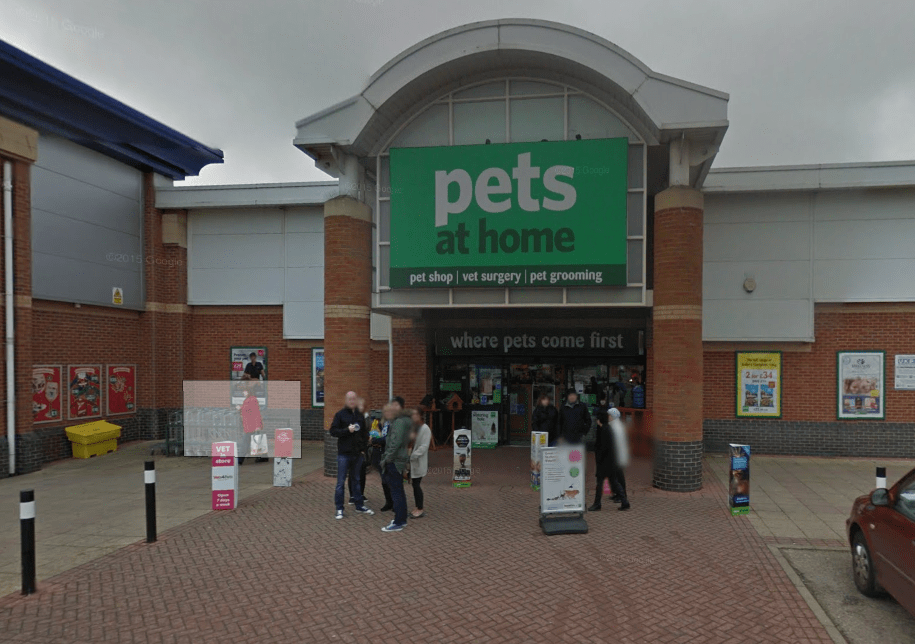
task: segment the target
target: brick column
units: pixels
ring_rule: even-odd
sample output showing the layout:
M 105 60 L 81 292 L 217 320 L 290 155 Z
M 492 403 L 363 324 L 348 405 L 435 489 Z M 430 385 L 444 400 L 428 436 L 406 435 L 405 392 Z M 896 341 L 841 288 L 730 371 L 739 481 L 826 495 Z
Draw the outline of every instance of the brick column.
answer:
M 654 298 L 652 340 L 652 354 L 654 385 L 653 406 L 655 453 L 653 484 L 661 489 L 686 492 L 702 488 L 703 374 L 702 308 L 703 222 L 703 198 L 700 192 L 684 187 L 671 187 L 655 197 L 654 232 Z
M 392 322 L 392 340 L 394 352 L 394 374 L 393 385 L 394 395 L 403 397 L 408 407 L 418 406 L 426 394 L 431 393 L 432 387 L 431 362 L 424 321 L 412 318 L 401 318 L 393 317 Z
M 372 211 L 367 205 L 347 196 L 341 196 L 324 203 L 324 318 L 325 388 L 324 427 L 328 429 L 335 413 L 343 406 L 346 392 L 352 390 L 367 398 L 370 393 L 370 362 L 372 358 L 370 320 L 372 284 Z M 324 472 L 326 476 L 336 476 L 336 440 L 328 435 L 325 441 Z

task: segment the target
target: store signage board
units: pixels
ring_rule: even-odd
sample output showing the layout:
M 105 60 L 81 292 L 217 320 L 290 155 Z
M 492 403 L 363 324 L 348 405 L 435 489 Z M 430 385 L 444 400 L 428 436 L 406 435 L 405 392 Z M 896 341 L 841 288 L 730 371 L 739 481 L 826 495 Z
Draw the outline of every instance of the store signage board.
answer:
M 562 446 L 541 448 L 541 480 L 540 495 L 541 515 L 560 513 L 583 513 L 585 509 L 585 454 L 583 445 L 575 446 Z
M 238 496 L 238 471 L 237 446 L 235 442 L 213 442 L 211 447 L 212 475 L 212 510 L 231 510 L 237 508 Z
M 861 419 L 872 420 L 885 418 L 885 387 L 884 378 L 885 354 L 881 351 L 868 351 L 864 352 L 837 352 L 837 369 L 838 375 L 837 390 L 838 396 L 837 415 L 839 419 Z
M 464 428 L 455 430 L 453 438 L 453 449 L 454 453 L 453 466 L 453 487 L 470 487 L 472 469 L 471 462 L 472 440 L 470 430 Z
M 392 149 L 390 153 L 391 192 L 390 199 L 391 233 L 390 283 L 393 288 L 588 286 L 626 286 L 628 139 L 609 139 Z
M 782 357 L 780 352 L 736 352 L 737 389 L 736 416 L 740 418 L 781 418 L 781 363 Z
M 494 328 L 490 329 L 438 329 L 435 335 L 436 351 L 437 355 L 463 355 L 548 356 L 552 355 L 567 356 L 571 355 L 594 356 L 635 356 L 644 354 L 644 340 L 642 331 L 634 329 L 580 328 L 540 330 L 517 328 Z
M 895 368 L 894 373 L 896 390 L 915 390 L 915 355 L 909 354 L 904 355 L 895 355 Z
M 542 450 L 547 447 L 548 437 L 548 432 L 533 431 L 531 434 L 531 479 L 530 484 L 532 489 L 539 490 L 541 486 L 542 456 Z
M 498 445 L 499 431 L 499 415 L 498 411 L 490 410 L 472 410 L 471 416 L 472 446 L 476 447 L 490 449 L 494 448 Z

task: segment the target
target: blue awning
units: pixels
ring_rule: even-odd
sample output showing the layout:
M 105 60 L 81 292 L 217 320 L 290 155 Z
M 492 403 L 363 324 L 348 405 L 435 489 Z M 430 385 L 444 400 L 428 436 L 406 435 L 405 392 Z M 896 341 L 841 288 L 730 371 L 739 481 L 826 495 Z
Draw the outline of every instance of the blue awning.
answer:
M 103 93 L 0 40 L 0 114 L 37 130 L 58 135 L 144 171 L 153 171 L 176 181 L 198 173 L 205 165 L 223 162 L 223 151 L 206 146 L 156 121 Z

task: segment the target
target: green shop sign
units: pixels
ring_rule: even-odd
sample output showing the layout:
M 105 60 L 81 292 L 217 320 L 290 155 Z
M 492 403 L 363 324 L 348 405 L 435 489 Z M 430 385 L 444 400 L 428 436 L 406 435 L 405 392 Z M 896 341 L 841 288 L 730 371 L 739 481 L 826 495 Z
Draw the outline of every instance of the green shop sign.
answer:
M 390 281 L 392 288 L 495 287 L 519 286 L 626 285 L 627 138 L 424 148 L 397 148 L 390 151 L 391 193 L 391 256 Z

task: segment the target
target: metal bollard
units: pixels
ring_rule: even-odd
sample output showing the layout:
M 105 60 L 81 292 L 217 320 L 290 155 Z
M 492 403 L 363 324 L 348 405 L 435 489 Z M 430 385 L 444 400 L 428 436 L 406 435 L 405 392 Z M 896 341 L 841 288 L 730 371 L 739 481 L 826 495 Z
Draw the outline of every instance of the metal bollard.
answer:
M 887 487 L 886 472 L 886 467 L 876 467 L 876 489 L 884 489 Z
M 146 461 L 144 474 L 146 507 L 146 543 L 152 543 L 157 540 L 156 528 L 155 490 L 156 486 L 156 475 L 154 461 Z
M 35 536 L 35 518 L 36 514 L 34 496 L 34 490 L 21 490 L 20 495 L 21 556 L 22 580 L 22 595 L 29 595 L 36 592 L 36 559 Z

